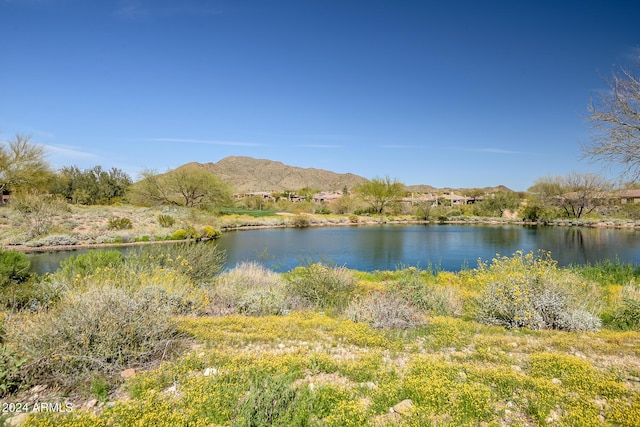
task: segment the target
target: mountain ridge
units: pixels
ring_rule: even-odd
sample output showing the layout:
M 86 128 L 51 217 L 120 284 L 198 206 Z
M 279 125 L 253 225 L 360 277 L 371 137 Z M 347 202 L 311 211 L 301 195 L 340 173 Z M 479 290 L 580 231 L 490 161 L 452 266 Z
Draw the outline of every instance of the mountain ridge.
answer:
M 346 187 L 350 190 L 359 184 L 368 181 L 367 178 L 351 173 L 341 173 L 315 168 L 306 168 L 288 165 L 282 162 L 268 159 L 258 159 L 247 156 L 228 156 L 216 162 L 201 163 L 197 162 L 191 162 L 181 166 L 195 165 L 205 168 L 226 182 L 230 183 L 236 192 L 278 192 L 286 190 L 295 190 L 306 187 L 326 191 L 341 191 Z M 460 192 L 471 188 L 438 188 L 428 185 L 423 184 L 419 185 L 406 185 L 407 191 L 419 193 L 439 193 Z M 504 185 L 499 185 L 494 187 L 486 187 L 478 189 L 486 192 L 499 191 L 513 191 Z

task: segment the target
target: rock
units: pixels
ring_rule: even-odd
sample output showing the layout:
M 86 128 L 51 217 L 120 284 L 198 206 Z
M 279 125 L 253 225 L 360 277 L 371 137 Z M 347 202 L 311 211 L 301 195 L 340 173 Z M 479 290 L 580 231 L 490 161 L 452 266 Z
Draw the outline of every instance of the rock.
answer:
M 562 385 L 562 381 L 561 380 L 557 378 L 554 378 L 551 380 L 553 384 L 560 385 Z
M 84 406 L 87 408 L 93 408 L 98 404 L 98 400 L 97 399 L 94 399 L 87 401 Z
M 218 374 L 218 369 L 209 367 L 205 369 L 203 375 L 206 376 L 210 376 Z
M 27 421 L 28 413 L 18 413 L 10 418 L 4 422 L 4 425 L 8 427 L 18 427 L 23 425 Z
M 35 385 L 30 391 L 30 393 L 34 394 L 38 394 L 46 390 L 47 386 L 48 385 Z
M 407 399 L 402 401 L 390 408 L 390 412 L 395 413 L 397 413 L 404 416 L 408 416 L 412 415 L 413 411 L 413 404 L 411 399 Z
M 132 368 L 130 368 L 125 370 L 120 373 L 120 376 L 125 379 L 135 377 L 136 373 L 136 370 Z

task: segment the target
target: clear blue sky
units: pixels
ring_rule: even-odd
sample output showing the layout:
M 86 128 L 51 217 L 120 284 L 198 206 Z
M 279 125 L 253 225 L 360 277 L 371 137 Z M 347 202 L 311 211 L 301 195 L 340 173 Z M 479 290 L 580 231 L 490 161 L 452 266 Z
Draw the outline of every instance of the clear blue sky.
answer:
M 0 0 L 0 138 L 7 141 L 17 133 L 31 134 L 34 141 L 46 146 L 52 166 L 117 167 L 135 177 L 145 167 L 162 172 L 190 161 L 215 162 L 227 156 L 240 155 L 276 160 L 292 165 L 355 173 L 369 178 L 388 175 L 408 184 L 461 187 L 503 185 L 525 191 L 539 176 L 601 170 L 601 166 L 581 159 L 580 144 L 589 141 L 589 126 L 585 119 L 590 95 L 605 87 L 602 78 L 609 76 L 615 66 L 631 64 L 640 47 L 640 1 L 531 1 L 253 0 Z

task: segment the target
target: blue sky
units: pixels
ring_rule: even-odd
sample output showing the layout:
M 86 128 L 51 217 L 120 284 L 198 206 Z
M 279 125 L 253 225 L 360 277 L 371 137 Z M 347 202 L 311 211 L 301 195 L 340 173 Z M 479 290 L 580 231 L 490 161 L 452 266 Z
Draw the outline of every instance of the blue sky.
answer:
M 539 176 L 603 170 L 601 166 L 581 159 L 581 144 L 589 141 L 589 126 L 585 119 L 590 96 L 606 87 L 602 80 L 617 66 L 632 64 L 640 51 L 640 1 L 517 1 L 244 0 L 0 0 L 0 139 L 9 140 L 17 133 L 32 134 L 32 140 L 45 146 L 52 166 L 118 167 L 134 177 L 146 167 L 162 172 L 191 161 L 215 162 L 227 156 L 239 155 L 276 160 L 292 165 L 355 173 L 369 178 L 388 175 L 408 184 L 429 184 L 438 187 L 478 187 L 504 184 L 516 190 L 526 190 Z

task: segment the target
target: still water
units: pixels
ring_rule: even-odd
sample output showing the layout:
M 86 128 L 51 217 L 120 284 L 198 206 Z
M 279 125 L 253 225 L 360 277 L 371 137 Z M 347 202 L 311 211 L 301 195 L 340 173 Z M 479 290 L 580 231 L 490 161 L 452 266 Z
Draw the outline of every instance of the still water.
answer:
M 519 250 L 527 251 L 548 250 L 561 266 L 590 263 L 608 259 L 636 264 L 640 263 L 640 231 L 624 229 L 503 225 L 381 225 L 375 226 L 329 227 L 294 229 L 267 229 L 227 232 L 215 243 L 227 252 L 227 267 L 233 267 L 236 263 L 247 260 L 263 262 L 268 268 L 278 271 L 286 271 L 306 262 L 322 260 L 362 271 L 393 270 L 400 266 L 436 267 L 448 271 L 457 271 L 465 267 L 476 268 L 478 259 L 489 260 L 497 254 L 510 255 Z M 33 270 L 39 274 L 56 271 L 61 260 L 71 255 L 87 252 L 86 250 L 28 254 Z M 131 248 L 119 248 L 125 252 Z

